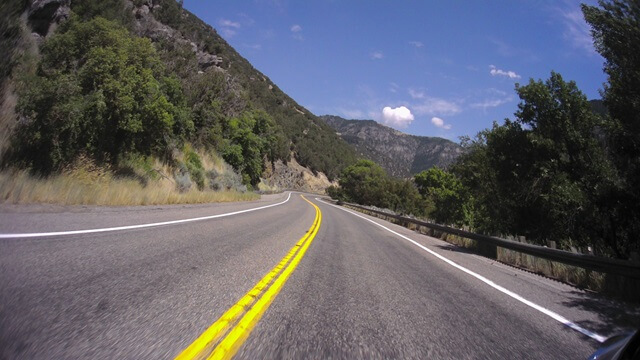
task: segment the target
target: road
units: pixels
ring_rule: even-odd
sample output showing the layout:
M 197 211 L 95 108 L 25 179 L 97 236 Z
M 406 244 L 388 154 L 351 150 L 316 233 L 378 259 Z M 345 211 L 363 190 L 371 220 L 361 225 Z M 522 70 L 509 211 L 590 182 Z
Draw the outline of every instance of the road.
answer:
M 640 321 L 638 306 L 616 302 L 461 250 L 446 243 L 372 217 L 353 214 L 318 199 L 316 195 L 284 194 L 269 195 L 256 202 L 182 206 L 106 207 L 0 206 L 0 234 L 65 232 L 71 230 L 121 227 L 204 217 L 216 217 L 192 221 L 97 232 L 0 239 L 0 359 L 173 359 L 195 349 L 198 356 L 214 353 L 239 358 L 424 358 L 585 359 L 600 345 L 594 336 L 609 336 Z M 559 315 L 581 329 L 592 332 L 592 338 L 558 321 L 549 313 Z M 224 325 L 214 342 L 205 344 L 220 324 Z

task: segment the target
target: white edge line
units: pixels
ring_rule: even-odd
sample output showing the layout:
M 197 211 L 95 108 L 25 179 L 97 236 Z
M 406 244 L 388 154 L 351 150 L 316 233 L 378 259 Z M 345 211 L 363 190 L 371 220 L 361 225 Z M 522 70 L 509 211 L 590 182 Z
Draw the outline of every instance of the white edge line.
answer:
M 570 328 L 583 334 L 601 343 L 607 340 L 608 338 L 583 328 L 564 317 L 550 310 L 532 302 L 517 294 L 470 270 L 443 256 L 433 251 L 413 240 L 378 223 L 361 215 L 354 212 L 326 202 L 317 198 L 315 199 L 322 202 L 327 205 L 332 206 L 368 221 L 406 240 L 439 259 L 460 270 L 474 277 L 501 292 L 537 310 L 559 322 Z
M 80 230 L 54 232 L 38 233 L 28 233 L 0 234 L 0 239 L 17 238 L 23 238 L 44 237 L 70 235 L 117 231 L 135 229 L 145 228 L 185 223 L 212 219 L 230 216 L 250 212 L 277 206 L 288 202 L 291 196 L 291 192 L 289 192 L 287 199 L 281 202 L 264 206 L 222 214 L 201 217 L 176 220 L 136 225 L 121 226 L 117 227 Z

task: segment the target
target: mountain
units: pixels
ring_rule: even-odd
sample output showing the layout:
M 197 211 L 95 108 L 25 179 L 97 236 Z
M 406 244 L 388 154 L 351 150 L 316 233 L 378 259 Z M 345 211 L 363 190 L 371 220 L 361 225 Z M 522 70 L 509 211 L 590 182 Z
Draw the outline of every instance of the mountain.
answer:
M 2 29 L 5 38 L 0 47 L 9 56 L 3 56 L 0 68 L 3 112 L 0 124 L 4 134 L 0 139 L 0 154 L 4 164 L 16 164 L 46 173 L 56 171 L 82 154 L 113 166 L 131 153 L 154 156 L 179 167 L 176 155 L 187 142 L 204 151 L 215 150 L 244 177 L 245 182 L 255 185 L 270 163 L 273 170 L 277 162 L 288 163 L 294 156 L 296 163 L 316 173 L 323 173 L 331 180 L 356 159 L 355 151 L 326 124 L 282 91 L 265 75 L 256 69 L 221 37 L 216 30 L 182 7 L 180 0 L 15 0 L 2 5 Z
M 372 120 L 347 120 L 337 116 L 325 115 L 319 117 L 333 128 L 346 142 L 354 146 L 359 155 L 377 162 L 390 174 L 397 177 L 407 177 L 434 166 L 445 168 L 454 161 L 462 152 L 462 148 L 457 144 L 449 140 L 437 137 L 432 137 L 409 135 L 380 124 Z

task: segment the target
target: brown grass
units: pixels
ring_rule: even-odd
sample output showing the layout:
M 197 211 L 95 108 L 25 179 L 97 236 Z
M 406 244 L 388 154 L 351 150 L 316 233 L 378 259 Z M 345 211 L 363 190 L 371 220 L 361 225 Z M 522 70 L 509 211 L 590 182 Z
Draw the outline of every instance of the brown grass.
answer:
M 200 191 L 193 189 L 184 193 L 180 193 L 175 189 L 175 185 L 168 179 L 150 182 L 147 186 L 142 186 L 139 181 L 128 179 L 116 179 L 107 171 L 99 172 L 77 169 L 63 174 L 44 178 L 31 177 L 28 172 L 19 170 L 7 170 L 0 172 L 0 202 L 15 204 L 42 203 L 50 203 L 70 205 L 145 205 L 168 204 L 187 204 L 217 202 L 246 201 L 259 199 L 259 195 L 250 192 L 244 193 L 232 191 Z

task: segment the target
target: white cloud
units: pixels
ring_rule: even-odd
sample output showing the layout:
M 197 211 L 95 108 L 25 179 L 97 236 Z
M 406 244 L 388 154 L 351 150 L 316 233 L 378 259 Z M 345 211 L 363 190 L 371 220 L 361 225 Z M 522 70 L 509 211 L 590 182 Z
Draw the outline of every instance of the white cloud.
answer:
M 593 40 L 590 33 L 590 28 L 584 19 L 581 9 L 577 7 L 570 10 L 559 10 L 565 27 L 565 30 L 563 34 L 564 38 L 570 42 L 574 48 L 582 49 L 591 55 L 596 53 L 593 43 Z
M 304 38 L 302 35 L 302 28 L 300 25 L 296 24 L 295 24 L 291 26 L 290 31 L 292 32 L 292 36 L 294 39 L 302 41 Z
M 242 25 L 238 22 L 236 22 L 226 19 L 221 19 L 219 23 L 220 26 L 223 27 L 229 27 L 239 29 L 241 26 Z
M 341 115 L 348 119 L 364 119 L 365 117 L 365 113 L 360 110 L 355 109 L 339 108 L 338 111 Z
M 499 96 L 504 97 L 505 97 L 509 94 L 507 92 L 494 88 L 490 88 L 486 89 L 486 92 L 490 94 Z
M 445 124 L 444 120 L 438 117 L 432 117 L 431 119 L 431 123 L 435 126 L 442 129 L 446 130 L 450 130 L 452 128 L 451 124 Z
M 220 32 L 224 37 L 229 38 L 233 37 L 237 32 L 237 30 L 241 28 L 241 24 L 239 22 L 235 22 L 227 19 L 222 19 L 219 21 L 220 31 Z
M 425 98 L 425 96 L 424 92 L 410 88 L 408 91 L 409 95 L 414 99 L 421 99 Z
M 414 120 L 414 116 L 408 108 L 404 106 L 393 108 L 388 106 L 383 108 L 382 114 L 382 118 L 383 122 L 387 125 L 394 126 L 400 128 L 405 128 Z
M 410 44 L 417 48 L 421 48 L 425 45 L 422 42 L 418 41 L 409 41 L 409 45 Z
M 505 98 L 497 99 L 488 99 L 484 101 L 471 104 L 470 103 L 470 107 L 475 108 L 480 108 L 484 109 L 497 107 L 512 101 L 513 98 L 510 96 Z
M 537 62 L 541 60 L 538 55 L 530 49 L 513 46 L 503 41 L 496 39 L 489 39 L 489 41 L 495 45 L 499 54 L 505 57 L 516 57 L 524 60 L 528 62 Z
M 371 58 L 375 60 L 378 59 L 382 59 L 384 56 L 384 54 L 380 51 L 375 51 L 370 54 Z
M 419 115 L 454 115 L 460 113 L 462 110 L 460 106 L 455 102 L 454 102 L 439 98 L 425 96 L 422 102 L 418 104 L 413 106 L 415 112 Z
M 517 79 L 521 78 L 521 76 L 513 71 L 507 71 L 500 69 L 496 68 L 494 65 L 490 65 L 490 74 L 493 76 L 505 76 L 510 78 L 511 79 Z
M 242 43 L 243 47 L 254 50 L 260 50 L 262 46 L 261 44 L 243 44 Z
M 391 82 L 390 84 L 389 91 L 393 93 L 397 93 L 398 88 L 399 90 L 399 85 L 394 82 Z
M 232 37 L 237 33 L 236 31 L 229 28 L 221 28 L 220 31 L 223 36 L 223 37 L 227 38 L 231 38 Z

